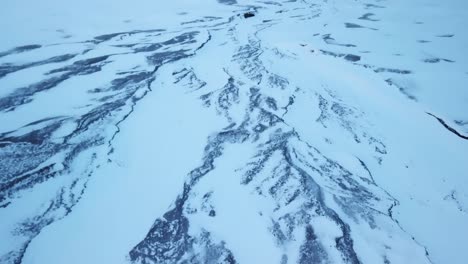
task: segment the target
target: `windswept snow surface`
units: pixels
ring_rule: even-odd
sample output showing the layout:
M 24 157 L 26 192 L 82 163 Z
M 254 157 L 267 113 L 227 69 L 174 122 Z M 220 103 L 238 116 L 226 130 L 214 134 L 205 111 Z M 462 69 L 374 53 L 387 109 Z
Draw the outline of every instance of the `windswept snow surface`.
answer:
M 464 264 L 468 258 L 468 56 L 468 3 L 463 0 L 273 1 L 217 0 L 58 1 L 3 0 L 0 13 L 0 264 L 184 263 L 438 263 Z

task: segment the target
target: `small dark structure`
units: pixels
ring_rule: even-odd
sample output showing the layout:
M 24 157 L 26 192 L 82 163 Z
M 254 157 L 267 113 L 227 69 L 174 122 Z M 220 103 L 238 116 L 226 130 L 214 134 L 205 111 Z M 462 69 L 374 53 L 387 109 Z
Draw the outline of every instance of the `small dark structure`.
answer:
M 351 54 L 347 54 L 344 58 L 345 59 L 352 62 L 356 62 L 360 60 L 362 58 L 359 56 Z
M 248 13 L 244 13 L 243 17 L 244 15 L 244 18 L 248 19 L 247 18 L 253 17 L 256 15 L 252 12 L 246 12 Z

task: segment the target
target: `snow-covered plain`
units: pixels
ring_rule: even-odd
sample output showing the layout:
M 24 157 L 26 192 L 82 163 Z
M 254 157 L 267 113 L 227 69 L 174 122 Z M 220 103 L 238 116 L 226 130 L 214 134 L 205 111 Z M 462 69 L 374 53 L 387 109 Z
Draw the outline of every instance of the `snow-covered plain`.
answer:
M 468 258 L 468 86 L 468 30 L 468 2 L 460 0 L 278 1 L 216 0 L 57 1 L 3 0 L 0 10 L 1 41 L 0 46 L 0 263 L 23 263 L 52 264 L 75 263 L 442 263 L 464 264 Z

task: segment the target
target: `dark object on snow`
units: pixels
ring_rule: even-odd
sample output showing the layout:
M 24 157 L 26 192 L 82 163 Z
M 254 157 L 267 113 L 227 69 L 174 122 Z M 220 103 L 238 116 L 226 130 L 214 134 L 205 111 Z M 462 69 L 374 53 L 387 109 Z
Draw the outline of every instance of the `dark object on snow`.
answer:
M 246 12 L 248 13 L 244 13 L 244 18 L 247 18 L 245 19 L 252 17 L 256 16 L 255 15 L 255 14 L 251 12 Z
M 354 62 L 358 61 L 360 60 L 360 56 L 355 55 L 351 54 L 347 54 L 344 58 L 349 61 Z

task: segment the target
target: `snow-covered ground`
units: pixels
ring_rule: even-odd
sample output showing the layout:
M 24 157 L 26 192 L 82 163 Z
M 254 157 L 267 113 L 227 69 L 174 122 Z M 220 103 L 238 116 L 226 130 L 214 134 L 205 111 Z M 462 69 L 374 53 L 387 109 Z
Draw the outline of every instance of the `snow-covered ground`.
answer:
M 81 263 L 444 263 L 465 264 L 468 254 L 465 241 L 468 234 L 468 60 L 465 50 L 468 45 L 468 4 L 463 0 L 311 1 L 184 0 L 164 1 L 154 0 L 112 1 L 4 0 L 0 12 L 1 41 L 0 46 L 0 263 Z

